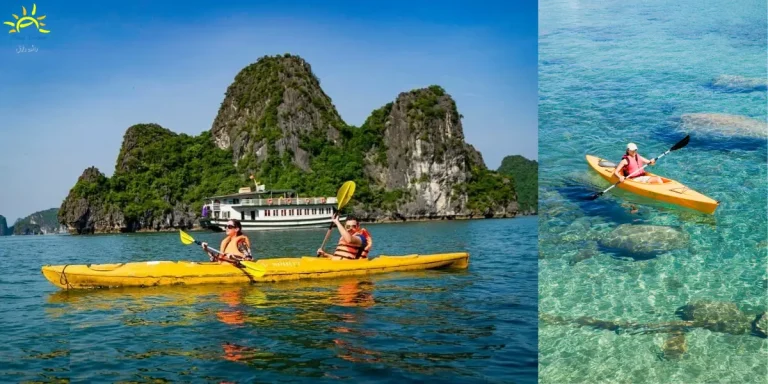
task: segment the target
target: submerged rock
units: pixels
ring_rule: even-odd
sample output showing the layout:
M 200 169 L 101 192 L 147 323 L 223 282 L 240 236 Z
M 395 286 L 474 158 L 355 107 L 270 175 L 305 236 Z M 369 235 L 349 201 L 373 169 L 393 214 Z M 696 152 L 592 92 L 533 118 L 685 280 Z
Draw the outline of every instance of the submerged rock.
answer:
M 677 309 L 676 314 L 683 320 L 690 321 L 694 326 L 716 332 L 720 332 L 732 334 L 742 334 L 749 333 L 752 329 L 752 323 L 755 317 L 739 310 L 735 303 L 728 302 L 706 301 L 697 301 L 688 304 Z
M 569 260 L 569 265 L 574 265 L 583 261 L 593 258 L 599 254 L 597 244 L 596 242 L 588 242 L 588 244 Z
M 688 133 L 695 133 L 709 135 L 717 135 L 733 137 L 762 138 L 768 137 L 768 124 L 766 121 L 758 120 L 738 115 L 711 113 L 695 113 L 691 114 L 682 114 L 681 119 L 680 130 Z
M 734 75 L 721 75 L 712 80 L 711 85 L 714 88 L 728 92 L 743 92 L 766 91 L 768 88 L 768 81 L 763 78 L 753 78 Z
M 688 233 L 672 227 L 649 225 L 644 225 L 622 224 L 614 230 L 603 236 L 599 242 L 601 246 L 621 250 L 636 255 L 651 255 L 687 247 L 689 239 Z
M 676 314 L 683 320 L 654 323 L 640 323 L 618 320 L 602 320 L 586 316 L 582 316 L 574 319 L 567 319 L 561 316 L 547 313 L 539 313 L 539 323 L 559 325 L 575 325 L 620 333 L 643 334 L 667 333 L 671 336 L 666 340 L 662 349 L 664 357 L 671 358 L 681 357 L 687 350 L 687 343 L 679 336 L 695 328 L 702 328 L 714 332 L 726 333 L 736 335 L 751 335 L 763 338 L 768 338 L 768 315 L 764 310 L 756 314 L 740 310 L 735 303 L 702 300 L 687 304 L 677 309 Z
M 759 337 L 768 338 L 768 313 L 762 311 L 756 318 L 753 324 L 753 334 Z
M 684 332 L 676 332 L 671 334 L 665 341 L 662 347 L 662 351 L 661 358 L 668 360 L 678 360 L 682 359 L 688 350 L 687 343 Z

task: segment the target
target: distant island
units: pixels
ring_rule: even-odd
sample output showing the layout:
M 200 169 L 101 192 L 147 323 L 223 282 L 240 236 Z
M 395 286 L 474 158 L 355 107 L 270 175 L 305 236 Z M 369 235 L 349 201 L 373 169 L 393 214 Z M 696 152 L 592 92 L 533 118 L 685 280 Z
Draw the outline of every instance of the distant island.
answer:
M 511 156 L 506 156 L 497 170 L 498 173 L 512 177 L 518 196 L 518 203 L 521 209 L 528 212 L 538 212 L 538 162 L 534 160 L 530 160 L 520 155 L 515 155 Z
M 24 218 L 17 220 L 12 227 L 8 227 L 6 218 L 0 214 L 0 236 L 21 235 L 37 235 L 61 233 L 67 233 L 67 228 L 58 222 L 58 208 L 52 208 L 47 210 L 36 212 Z
M 74 234 L 170 230 L 196 227 L 204 197 L 237 192 L 238 188 L 252 184 L 251 175 L 270 189 L 295 189 L 302 195 L 333 196 L 344 181 L 355 180 L 357 187 L 354 198 L 346 210 L 369 222 L 503 217 L 536 214 L 537 163 L 518 156 L 507 157 L 498 171 L 488 170 L 478 150 L 465 142 L 461 118 L 454 100 L 444 89 L 436 85 L 401 93 L 394 101 L 374 110 L 361 127 L 350 126 L 344 122 L 307 62 L 295 55 L 264 56 L 241 70 L 227 90 L 211 129 L 197 136 L 175 133 L 157 124 L 147 123 L 133 125 L 125 132 L 113 175 L 109 179 L 95 167 L 86 168 L 58 210 L 58 221 Z

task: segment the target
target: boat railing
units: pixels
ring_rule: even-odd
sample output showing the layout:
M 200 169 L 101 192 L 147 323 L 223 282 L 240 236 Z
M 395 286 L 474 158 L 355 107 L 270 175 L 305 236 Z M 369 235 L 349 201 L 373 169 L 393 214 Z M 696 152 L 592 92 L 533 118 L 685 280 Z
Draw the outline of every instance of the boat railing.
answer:
M 321 197 L 311 197 L 305 198 L 303 197 L 295 198 L 274 197 L 276 198 L 250 199 L 240 199 L 238 204 L 231 204 L 231 206 L 256 206 L 295 205 L 299 206 L 306 205 L 329 204 L 337 204 L 337 200 L 336 197 L 323 198 Z

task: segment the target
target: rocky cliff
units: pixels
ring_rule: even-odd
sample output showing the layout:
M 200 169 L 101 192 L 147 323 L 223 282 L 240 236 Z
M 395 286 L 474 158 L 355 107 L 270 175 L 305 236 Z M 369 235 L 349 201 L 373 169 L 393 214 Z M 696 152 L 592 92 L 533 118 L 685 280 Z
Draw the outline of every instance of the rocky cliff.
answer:
M 369 220 L 513 216 L 519 213 L 513 179 L 487 169 L 479 152 L 465 142 L 461 118 L 454 100 L 439 85 L 400 94 L 394 102 L 374 111 L 361 127 L 348 126 L 341 118 L 308 63 L 296 56 L 282 55 L 261 58 L 238 73 L 227 91 L 210 131 L 194 137 L 175 133 L 156 124 L 137 124 L 126 131 L 113 176 L 109 179 L 92 167 L 85 171 L 62 205 L 58 218 L 73 233 L 156 230 L 192 227 L 200 211 L 203 197 L 235 191 L 247 183 L 250 174 L 270 189 L 293 188 L 303 195 L 332 196 L 344 181 L 353 180 L 359 185 L 349 209 Z
M 9 231 L 9 229 L 7 226 L 7 221 L 5 217 L 1 215 L 0 216 L 0 236 L 6 236 L 12 234 L 12 230 Z
M 373 129 L 383 137 L 380 143 L 365 153 L 365 173 L 375 186 L 389 192 L 400 191 L 394 204 L 383 204 L 376 207 L 361 207 L 357 214 L 373 219 L 379 219 L 383 216 L 393 216 L 399 218 L 426 218 L 483 215 L 514 215 L 516 210 L 514 190 L 509 182 L 488 172 L 480 153 L 465 142 L 461 120 L 454 100 L 438 85 L 399 94 L 395 101 L 374 112 L 365 123 L 363 128 Z M 497 178 L 499 191 L 503 194 L 491 203 L 476 207 L 470 204 L 471 199 L 466 188 L 470 184 L 478 182 L 484 177 Z
M 60 207 L 58 214 L 59 222 L 67 227 L 69 233 L 78 234 L 121 232 L 127 228 L 124 217 L 119 207 L 107 200 L 109 188 L 109 180 L 96 167 L 90 167 L 85 170 Z
M 233 159 L 236 163 L 246 159 L 245 166 L 255 168 L 272 154 L 277 158 L 289 153 L 293 165 L 304 171 L 310 171 L 310 153 L 299 144 L 303 137 L 324 137 L 332 144 L 337 145 L 341 130 L 345 125 L 332 103 L 330 97 L 323 92 L 318 79 L 312 72 L 309 64 L 299 57 L 290 55 L 263 57 L 239 72 L 227 90 L 211 130 L 217 146 L 222 149 L 232 149 Z

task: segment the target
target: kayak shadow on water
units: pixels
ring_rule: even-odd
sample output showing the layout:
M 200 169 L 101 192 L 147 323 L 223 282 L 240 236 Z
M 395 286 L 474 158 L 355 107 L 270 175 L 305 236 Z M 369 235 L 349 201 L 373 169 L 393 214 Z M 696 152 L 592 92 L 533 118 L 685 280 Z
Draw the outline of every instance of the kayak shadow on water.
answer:
M 597 191 L 588 186 L 574 184 L 569 186 L 553 189 L 557 192 L 571 203 L 577 204 L 579 208 L 586 216 L 603 219 L 609 222 L 613 222 L 618 224 L 635 223 L 639 220 L 645 220 L 645 215 L 633 211 L 632 207 L 626 207 L 616 201 L 615 198 L 607 198 L 607 196 L 603 196 L 595 200 L 588 200 L 587 197 L 592 195 Z
M 606 194 L 590 201 L 588 197 L 609 187 L 608 181 L 603 185 L 585 185 L 572 182 L 568 187 L 555 188 L 555 190 L 572 203 L 578 204 L 579 207 L 586 216 L 601 218 L 617 224 L 638 223 L 647 222 L 650 218 L 651 211 L 661 212 L 674 215 L 681 222 L 709 225 L 714 228 L 717 222 L 715 216 L 702 213 L 634 194 L 617 188 L 613 189 Z

